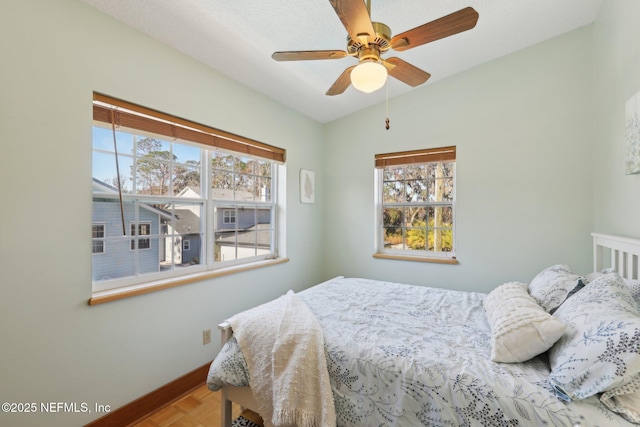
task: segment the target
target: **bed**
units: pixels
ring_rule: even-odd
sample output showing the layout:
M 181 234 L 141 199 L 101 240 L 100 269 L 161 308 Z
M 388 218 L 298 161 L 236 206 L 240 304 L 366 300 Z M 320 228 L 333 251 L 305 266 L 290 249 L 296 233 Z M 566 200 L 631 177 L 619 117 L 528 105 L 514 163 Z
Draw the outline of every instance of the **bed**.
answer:
M 321 404 L 331 400 L 332 419 L 317 424 L 345 426 L 608 426 L 633 426 L 640 422 L 640 291 L 639 270 L 640 240 L 593 233 L 593 272 L 574 272 L 566 265 L 548 266 L 528 283 L 506 282 L 489 293 L 464 292 L 358 278 L 337 277 L 293 295 L 282 296 L 288 308 L 271 320 L 255 320 L 257 332 L 240 334 L 236 316 L 219 325 L 223 347 L 211 365 L 206 383 L 211 390 L 222 390 L 222 426 L 231 426 L 231 401 L 260 413 L 273 414 L 265 409 L 255 365 L 274 362 L 261 372 L 284 372 L 289 365 L 280 366 L 276 347 L 294 345 L 291 340 L 278 337 L 287 328 L 276 324 L 290 312 L 298 316 L 305 310 L 291 304 L 301 301 L 313 315 L 290 329 L 303 329 L 304 348 L 320 345 L 332 399 L 323 398 Z M 275 335 L 273 350 L 252 351 L 254 341 L 271 329 Z M 273 389 L 284 389 L 298 380 L 283 384 L 282 377 L 273 377 Z M 238 315 L 242 319 L 256 319 L 261 309 L 255 308 Z M 321 341 L 309 341 L 314 325 L 317 321 Z M 275 418 L 263 416 L 268 427 Z M 316 378 L 307 373 L 301 383 L 308 386 L 306 378 Z M 273 311 L 272 302 L 261 307 Z M 297 354 L 290 346 L 285 351 Z M 321 372 L 319 386 L 323 385 Z

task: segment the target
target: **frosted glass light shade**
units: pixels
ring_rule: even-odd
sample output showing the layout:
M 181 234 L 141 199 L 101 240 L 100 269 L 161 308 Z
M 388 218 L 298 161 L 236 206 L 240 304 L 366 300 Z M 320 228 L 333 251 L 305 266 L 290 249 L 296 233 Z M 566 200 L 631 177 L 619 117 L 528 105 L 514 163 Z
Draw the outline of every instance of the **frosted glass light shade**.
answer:
M 388 74 L 386 68 L 380 63 L 376 61 L 363 61 L 352 70 L 350 76 L 352 85 L 358 90 L 367 93 L 373 92 L 381 88 L 385 84 Z

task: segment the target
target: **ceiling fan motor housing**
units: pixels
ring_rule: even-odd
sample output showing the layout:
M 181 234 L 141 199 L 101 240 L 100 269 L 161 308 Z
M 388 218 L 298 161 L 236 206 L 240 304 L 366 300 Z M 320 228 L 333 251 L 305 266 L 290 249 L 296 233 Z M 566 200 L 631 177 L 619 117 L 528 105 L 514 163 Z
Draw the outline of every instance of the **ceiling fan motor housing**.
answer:
M 372 38 L 367 35 L 358 36 L 356 41 L 349 36 L 347 38 L 347 51 L 350 56 L 358 56 L 360 60 L 373 58 L 378 59 L 380 54 L 390 50 L 391 30 L 386 24 L 376 22 L 371 22 L 375 31 L 375 36 Z M 376 54 L 373 53 L 375 50 Z M 368 52 L 363 52 L 365 50 Z

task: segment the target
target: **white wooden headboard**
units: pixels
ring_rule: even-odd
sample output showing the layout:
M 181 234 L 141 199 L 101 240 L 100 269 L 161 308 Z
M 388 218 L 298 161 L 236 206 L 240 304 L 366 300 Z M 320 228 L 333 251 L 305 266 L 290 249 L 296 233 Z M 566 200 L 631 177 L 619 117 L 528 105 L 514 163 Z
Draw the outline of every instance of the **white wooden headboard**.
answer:
M 592 233 L 593 241 L 593 251 L 594 271 L 599 271 L 605 268 L 614 267 L 623 278 L 634 279 L 639 279 L 640 270 L 639 262 L 640 254 L 640 239 L 638 239 L 597 233 Z

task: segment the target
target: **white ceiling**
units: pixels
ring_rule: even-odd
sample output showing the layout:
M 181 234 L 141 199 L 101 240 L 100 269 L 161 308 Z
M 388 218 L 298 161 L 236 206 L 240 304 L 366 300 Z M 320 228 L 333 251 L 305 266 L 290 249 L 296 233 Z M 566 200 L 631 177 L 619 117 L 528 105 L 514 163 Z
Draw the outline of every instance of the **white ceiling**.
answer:
M 322 123 L 336 119 L 385 100 L 386 92 L 384 88 L 372 94 L 363 94 L 350 86 L 343 94 L 331 97 L 324 94 L 344 69 L 358 62 L 354 57 L 331 60 L 277 62 L 270 58 L 273 51 L 304 50 L 345 50 L 347 33 L 328 0 L 82 0 L 87 4 L 196 59 L 216 70 Z M 402 52 L 389 51 L 382 57 L 396 56 L 430 73 L 431 77 L 422 87 L 457 73 L 591 23 L 597 15 L 602 0 L 371 0 L 371 20 L 386 23 L 395 35 L 468 6 L 473 7 L 479 14 L 479 21 L 474 29 Z M 395 79 L 390 79 L 388 96 L 393 97 L 414 89 Z

